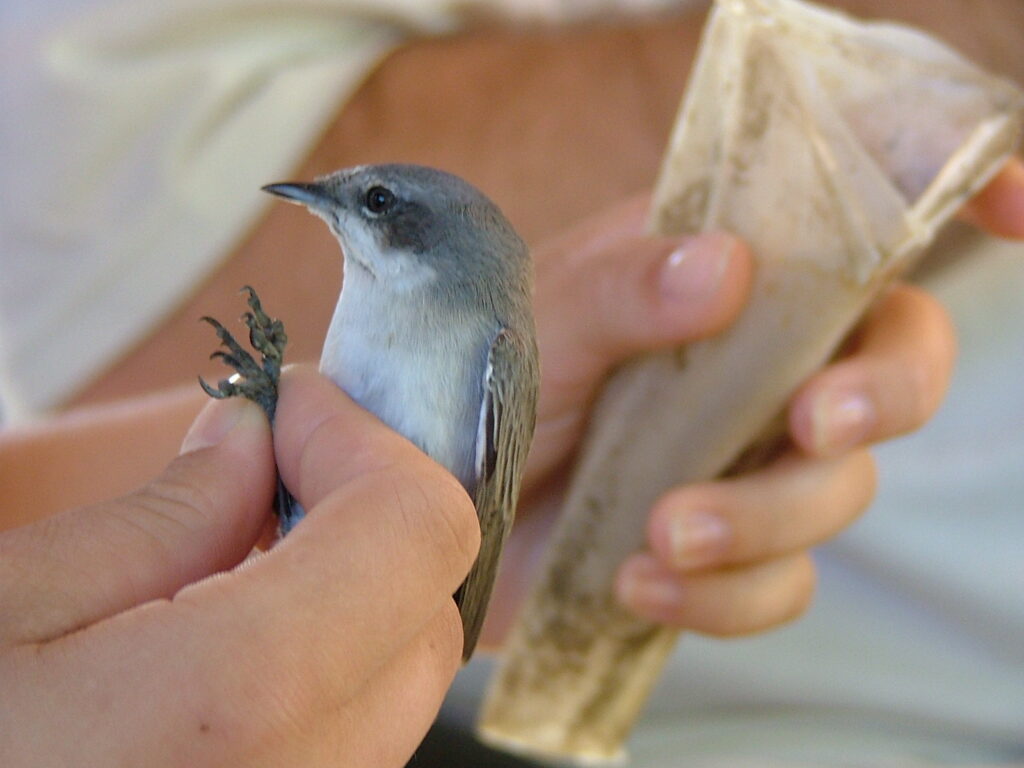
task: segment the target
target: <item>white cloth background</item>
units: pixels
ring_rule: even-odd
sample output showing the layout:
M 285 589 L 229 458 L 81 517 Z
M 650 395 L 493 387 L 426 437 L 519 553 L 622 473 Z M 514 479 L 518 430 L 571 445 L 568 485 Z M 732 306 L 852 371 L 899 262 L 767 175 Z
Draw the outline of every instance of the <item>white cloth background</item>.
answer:
M 5 108 L 0 217 L 0 371 L 0 395 L 11 418 L 23 417 L 59 403 L 160 322 L 225 255 L 268 202 L 258 187 L 293 170 L 339 107 L 386 52 L 410 35 L 444 34 L 484 17 L 553 23 L 612 11 L 639 12 L 688 0 L 468 0 L 216 0 L 122 0 L 114 4 L 83 0 L 7 0 L 2 10 L 3 76 L 0 92 Z

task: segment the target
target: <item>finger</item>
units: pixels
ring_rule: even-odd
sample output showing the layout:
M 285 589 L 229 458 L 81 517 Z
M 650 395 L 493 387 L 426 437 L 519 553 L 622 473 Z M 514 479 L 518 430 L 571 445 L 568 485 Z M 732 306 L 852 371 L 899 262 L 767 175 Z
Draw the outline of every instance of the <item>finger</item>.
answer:
M 955 332 L 946 312 L 938 302 L 922 290 L 908 286 L 899 286 L 884 297 L 864 322 L 849 356 L 827 367 L 806 382 L 791 401 L 789 416 L 790 433 L 801 448 L 814 455 L 827 456 L 909 432 L 922 426 L 938 408 L 949 384 L 956 352 Z
M 589 372 L 603 371 L 635 353 L 712 335 L 728 324 L 740 307 L 749 284 L 751 269 L 750 255 L 739 240 L 722 233 L 672 238 L 644 236 L 642 210 L 635 201 L 587 222 L 558 241 L 538 249 L 534 257 L 538 265 L 536 311 L 544 358 L 568 372 L 584 365 Z
M 200 625 L 184 635 L 164 622 L 167 604 L 153 604 L 115 617 L 41 649 L 22 648 L 20 682 L 38 691 L 60 690 L 62 701 L 79 715 L 62 724 L 61 743 L 46 745 L 47 755 L 69 744 L 68 755 L 54 754 L 55 765 L 148 765 L 154 753 L 173 756 L 175 764 L 201 768 L 234 765 L 259 766 L 401 766 L 428 728 L 461 661 L 462 629 L 457 609 L 450 599 L 447 607 L 428 619 L 421 631 L 388 659 L 378 672 L 357 691 L 329 684 L 316 687 L 317 699 L 306 690 L 301 701 L 294 695 L 298 683 L 284 675 L 280 658 L 299 653 L 319 659 L 346 652 L 328 633 L 313 647 L 290 644 L 275 649 L 274 657 L 261 657 L 260 622 L 253 620 L 248 636 L 233 638 L 229 656 L 214 660 L 211 655 L 211 639 Z M 28 739 L 40 730 L 31 725 L 52 718 L 53 703 L 46 696 L 17 696 L 18 709 L 0 707 L 12 733 Z M 92 738 L 113 723 L 131 738 L 118 741 L 123 753 L 114 754 L 105 740 Z M 37 756 L 44 745 L 16 741 L 14 755 Z M 87 662 L 89 675 L 81 674 Z
M 120 499 L 60 514 L 0 536 L 0 637 L 13 642 L 34 642 L 58 636 L 148 600 L 172 595 L 185 584 L 237 564 L 248 553 L 269 510 L 273 473 L 270 431 L 264 414 L 251 402 L 236 399 L 209 403 L 193 425 L 180 455 L 161 476 L 138 491 Z
M 875 464 L 869 453 L 863 450 L 834 459 L 813 459 L 792 454 L 759 471 L 722 481 L 692 485 L 667 493 L 654 505 L 647 526 L 648 545 L 664 567 L 681 572 L 747 564 L 801 551 L 826 541 L 853 522 L 870 504 L 876 489 Z
M 1000 173 L 968 203 L 963 212 L 964 218 L 993 235 L 1009 238 L 1024 238 L 1024 163 L 1018 158 L 1012 158 Z
M 178 450 L 183 436 L 208 399 L 195 384 L 191 383 L 166 390 L 67 410 L 33 423 L 6 426 L 0 432 L 0 495 L 3 499 L 0 530 L 32 523 L 65 510 L 102 502 L 128 494 L 159 474 Z
M 624 563 L 617 575 L 615 585 L 618 600 L 636 615 L 659 624 L 719 636 L 736 636 L 762 631 L 797 618 L 806 610 L 813 595 L 815 580 L 813 561 L 805 552 L 741 568 L 682 576 L 668 569 L 653 556 L 645 553 L 633 556 Z
M 533 472 L 560 458 L 581 429 L 588 401 L 610 368 L 639 352 L 672 346 L 713 334 L 727 325 L 740 309 L 749 288 L 753 260 L 743 243 L 723 233 L 674 238 L 648 237 L 643 234 L 646 200 L 636 200 L 581 225 L 563 238 L 536 250 L 537 286 L 535 305 L 543 377 L 537 436 L 531 458 Z
M 385 425 L 372 413 L 358 406 L 344 392 L 309 365 L 288 367 L 282 375 L 277 419 L 275 425 L 274 444 L 279 470 L 285 484 L 307 510 L 311 510 L 330 494 L 364 476 L 402 470 L 403 463 L 428 472 L 431 467 L 442 469 L 408 440 Z M 461 487 L 449 473 L 440 470 L 433 480 L 442 485 Z
M 307 507 L 308 515 L 278 546 L 229 573 L 185 587 L 170 602 L 149 603 L 39 648 L 39 655 L 60 660 L 86 647 L 91 656 L 117 643 L 146 650 L 147 655 L 179 654 L 188 660 L 188 689 L 173 701 L 193 718 L 191 733 L 261 732 L 314 721 L 327 708 L 338 709 L 338 691 L 354 692 L 368 683 L 443 610 L 453 611 L 452 595 L 474 560 L 480 532 L 473 506 L 462 487 L 436 463 L 354 403 L 335 386 L 310 368 L 288 369 L 282 379 L 274 436 L 283 476 Z M 273 722 L 246 723 L 240 705 L 253 700 L 274 717 Z
M 361 684 L 445 606 L 475 560 L 480 535 L 475 510 L 461 484 L 422 452 L 358 406 L 329 381 L 308 367 L 288 370 L 282 378 L 275 430 L 281 474 L 308 510 L 308 516 L 275 548 L 226 577 L 193 585 L 176 594 L 171 621 L 185 632 L 201 632 L 220 641 L 220 651 L 213 653 L 214 664 L 229 660 L 238 642 L 254 643 L 275 666 L 278 678 L 294 682 L 291 699 L 308 708 L 326 691 Z M 282 651 L 289 648 L 309 650 L 306 654 Z
M 421 634 L 395 656 L 381 673 L 363 687 L 358 696 L 348 702 L 342 715 L 349 724 L 343 743 L 338 748 L 344 750 L 344 761 L 324 761 L 323 765 L 364 766 L 368 768 L 405 765 L 422 740 L 435 717 L 461 663 L 462 639 L 462 622 L 452 601 L 448 606 L 430 621 Z M 338 736 L 338 724 L 332 713 L 327 713 L 326 728 L 334 728 Z

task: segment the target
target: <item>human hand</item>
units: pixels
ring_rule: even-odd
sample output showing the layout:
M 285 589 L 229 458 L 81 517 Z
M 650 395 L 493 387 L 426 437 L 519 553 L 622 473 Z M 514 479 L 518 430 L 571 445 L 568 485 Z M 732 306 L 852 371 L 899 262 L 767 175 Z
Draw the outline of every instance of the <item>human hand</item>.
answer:
M 457 481 L 309 368 L 292 369 L 283 376 L 273 450 L 266 420 L 254 404 L 238 399 L 208 403 L 184 442 L 183 452 L 153 483 L 124 498 L 65 513 L 0 535 L 0 750 L 6 766 L 51 765 L 244 766 L 402 766 L 425 733 L 460 662 L 463 627 L 451 596 L 474 560 L 479 532 L 473 505 Z M 310 513 L 305 522 L 274 549 L 239 566 L 260 534 L 272 496 L 274 449 L 284 480 Z
M 865 446 L 919 428 L 938 408 L 949 380 L 955 354 L 954 331 L 942 307 L 923 290 L 898 284 L 869 313 L 840 358 L 812 376 L 794 395 L 787 410 L 792 449 L 759 470 L 728 479 L 683 486 L 667 491 L 648 512 L 647 551 L 632 556 L 620 567 L 615 585 L 620 600 L 635 613 L 662 624 L 717 635 L 739 635 L 763 630 L 798 616 L 810 602 L 815 579 L 809 550 L 843 530 L 871 503 L 875 489 L 874 464 Z M 728 325 L 745 304 L 752 269 L 750 252 L 737 240 L 721 234 L 684 238 L 642 237 L 647 200 L 636 200 L 589 221 L 563 237 L 538 249 L 536 310 L 542 363 L 540 411 L 517 521 L 483 641 L 497 644 L 513 617 L 564 496 L 572 461 L 599 387 L 613 366 L 640 352 L 685 343 L 714 334 Z M 965 216 L 997 235 L 1024 237 L 1024 165 L 1014 160 L 967 208 Z

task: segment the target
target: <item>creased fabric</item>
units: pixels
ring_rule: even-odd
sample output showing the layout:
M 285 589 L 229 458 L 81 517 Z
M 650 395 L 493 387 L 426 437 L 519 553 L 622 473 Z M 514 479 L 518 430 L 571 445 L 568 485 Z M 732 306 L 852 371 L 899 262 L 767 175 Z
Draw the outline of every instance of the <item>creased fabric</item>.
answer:
M 115 4 L 89 5 L 88 11 L 36 45 L 25 48 L 17 28 L 6 31 L 20 52 L 8 55 L 12 69 L 36 68 L 36 72 L 5 84 L 5 101 L 19 106 L 16 123 L 5 129 L 4 155 L 11 159 L 5 179 L 0 258 L 0 366 L 7 374 L 1 390 L 11 419 L 55 406 L 151 331 L 222 259 L 267 203 L 258 187 L 293 170 L 338 109 L 387 52 L 411 36 L 448 34 L 484 18 L 490 23 L 562 23 L 590 16 L 650 11 L 686 0 L 630 0 L 626 2 L 573 0 L 271 0 L 134 0 Z

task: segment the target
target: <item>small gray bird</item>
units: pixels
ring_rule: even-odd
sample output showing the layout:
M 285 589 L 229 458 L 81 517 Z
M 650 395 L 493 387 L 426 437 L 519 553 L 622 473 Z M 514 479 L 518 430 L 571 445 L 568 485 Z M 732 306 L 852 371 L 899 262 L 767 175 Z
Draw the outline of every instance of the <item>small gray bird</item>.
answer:
M 464 624 L 464 660 L 469 658 L 476 644 L 496 575 L 501 548 L 512 525 L 522 474 L 534 430 L 539 372 L 531 304 L 532 270 L 528 249 L 495 204 L 461 178 L 434 169 L 409 165 L 376 165 L 341 170 L 310 183 L 274 183 L 262 189 L 304 206 L 326 221 L 344 251 L 344 285 L 325 340 L 319 369 L 356 400 L 450 471 L 475 501 L 482 537 L 478 559 L 455 597 Z

